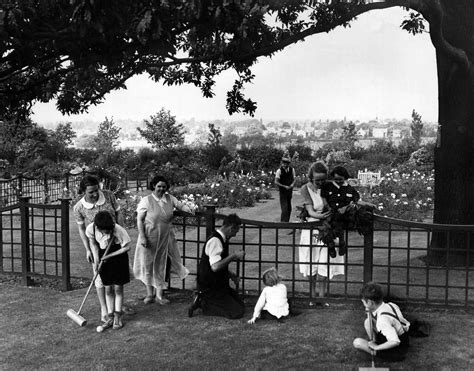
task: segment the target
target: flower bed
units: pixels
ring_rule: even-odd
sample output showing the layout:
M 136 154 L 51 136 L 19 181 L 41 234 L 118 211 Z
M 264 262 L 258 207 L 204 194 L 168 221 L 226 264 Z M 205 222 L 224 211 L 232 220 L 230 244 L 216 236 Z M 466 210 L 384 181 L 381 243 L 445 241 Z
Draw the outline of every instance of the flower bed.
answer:
M 369 188 L 361 189 L 360 192 L 363 200 L 374 204 L 377 208 L 379 214 L 406 220 L 421 221 L 432 217 L 434 193 L 434 170 L 423 172 L 416 170 L 401 173 L 397 169 L 394 169 L 384 174 L 379 185 Z
M 170 193 L 196 211 L 203 211 L 206 205 L 212 204 L 219 208 L 226 207 L 236 208 L 254 206 L 257 201 L 264 199 L 268 199 L 271 197 L 270 188 L 270 184 L 261 181 L 259 185 L 255 185 L 256 181 L 256 177 L 252 175 L 241 175 L 233 175 L 228 179 L 218 176 L 207 179 L 202 183 L 172 189 Z M 124 223 L 127 228 L 132 228 L 136 226 L 136 209 L 139 201 L 148 193 L 144 192 L 136 194 L 126 190 L 123 198 L 118 198 L 124 218 Z

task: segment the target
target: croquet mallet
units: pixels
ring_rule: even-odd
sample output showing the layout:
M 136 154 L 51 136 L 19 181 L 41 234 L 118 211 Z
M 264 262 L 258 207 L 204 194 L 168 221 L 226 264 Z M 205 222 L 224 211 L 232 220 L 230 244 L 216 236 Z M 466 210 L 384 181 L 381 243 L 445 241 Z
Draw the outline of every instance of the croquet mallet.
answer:
M 68 309 L 66 313 L 68 317 L 72 319 L 75 323 L 82 327 L 87 325 L 87 321 L 84 317 L 80 315 L 82 309 L 96 279 L 99 274 L 101 268 L 104 261 L 101 259 L 96 272 L 90 284 L 82 302 L 77 312 L 72 309 Z M 113 234 L 110 239 L 106 249 L 103 256 L 106 256 L 114 240 Z
M 359 367 L 359 371 L 375 371 L 373 370 L 382 371 L 389 371 L 389 368 L 384 367 L 380 367 L 376 368 L 375 366 L 374 359 L 374 355 L 372 351 L 371 353 L 371 366 L 370 368 L 366 367 Z M 367 310 L 367 317 L 369 329 L 370 337 L 369 335 L 369 339 L 371 342 L 374 338 L 373 319 L 373 318 L 372 314 L 370 310 Z

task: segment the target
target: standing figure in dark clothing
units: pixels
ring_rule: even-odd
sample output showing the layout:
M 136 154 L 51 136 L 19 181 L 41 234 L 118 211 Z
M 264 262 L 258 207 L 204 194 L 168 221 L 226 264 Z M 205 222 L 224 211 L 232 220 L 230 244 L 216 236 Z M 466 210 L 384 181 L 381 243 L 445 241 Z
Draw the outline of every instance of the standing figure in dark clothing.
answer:
M 281 222 L 289 222 L 292 208 L 291 202 L 292 196 L 293 188 L 295 184 L 295 170 L 290 165 L 291 160 L 290 160 L 289 156 L 284 156 L 281 161 L 281 167 L 276 171 L 275 178 L 275 183 L 279 188 L 279 194 L 281 210 Z
M 221 316 L 231 319 L 243 318 L 245 308 L 242 300 L 236 291 L 230 287 L 229 282 L 231 278 L 237 286 L 239 278 L 235 273 L 229 270 L 228 265 L 233 261 L 237 261 L 243 258 L 246 253 L 242 250 L 229 255 L 229 239 L 235 236 L 238 232 L 240 228 L 241 220 L 236 214 L 230 214 L 224 219 L 222 227 L 218 228 L 207 241 L 204 247 L 198 269 L 197 278 L 198 292 L 191 307 L 188 310 L 188 316 L 192 317 L 194 310 L 200 307 L 204 315 Z

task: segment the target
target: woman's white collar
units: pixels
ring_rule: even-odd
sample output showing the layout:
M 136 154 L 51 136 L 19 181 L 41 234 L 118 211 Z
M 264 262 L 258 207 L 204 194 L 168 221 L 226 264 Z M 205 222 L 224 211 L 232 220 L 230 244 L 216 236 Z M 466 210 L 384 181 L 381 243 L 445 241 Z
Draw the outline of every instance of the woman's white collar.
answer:
M 98 206 L 100 206 L 104 204 L 106 200 L 104 195 L 100 190 L 99 193 L 99 197 L 97 202 L 95 203 L 91 203 L 86 201 L 85 196 L 81 199 L 82 205 L 87 209 L 91 209 L 97 205 Z

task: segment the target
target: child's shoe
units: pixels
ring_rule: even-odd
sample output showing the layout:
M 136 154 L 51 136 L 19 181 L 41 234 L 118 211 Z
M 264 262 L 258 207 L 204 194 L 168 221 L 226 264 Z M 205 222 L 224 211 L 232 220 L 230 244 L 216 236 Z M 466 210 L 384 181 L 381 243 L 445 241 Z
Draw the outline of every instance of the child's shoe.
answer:
M 122 316 L 123 316 L 123 312 L 114 312 L 113 325 L 113 329 L 119 329 L 123 327 Z
M 100 326 L 101 326 L 103 330 L 107 329 L 113 326 L 114 322 L 114 315 L 113 313 L 109 313 L 106 317 L 103 318 L 103 321 Z
M 336 249 L 335 248 L 335 244 L 332 240 L 327 243 L 328 251 L 328 253 L 331 258 L 335 258 L 337 255 Z
M 346 246 L 347 246 L 345 241 L 343 239 L 339 238 L 339 245 L 338 250 L 339 256 L 343 256 L 345 255 L 347 251 Z

